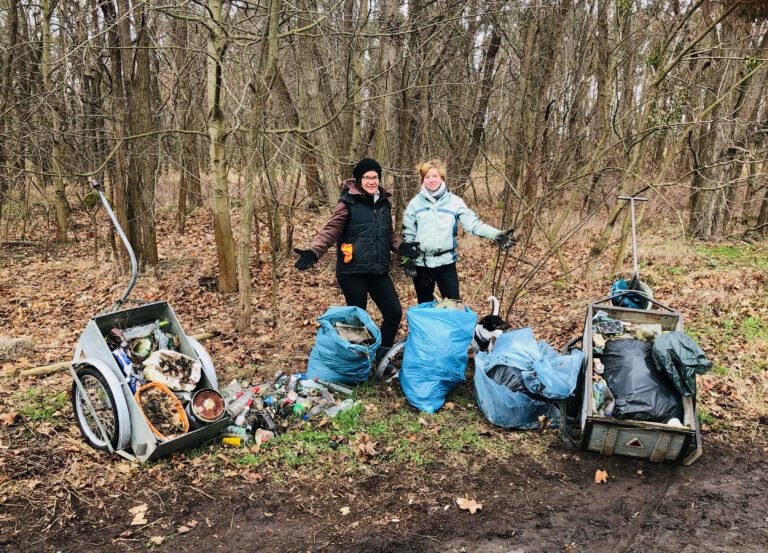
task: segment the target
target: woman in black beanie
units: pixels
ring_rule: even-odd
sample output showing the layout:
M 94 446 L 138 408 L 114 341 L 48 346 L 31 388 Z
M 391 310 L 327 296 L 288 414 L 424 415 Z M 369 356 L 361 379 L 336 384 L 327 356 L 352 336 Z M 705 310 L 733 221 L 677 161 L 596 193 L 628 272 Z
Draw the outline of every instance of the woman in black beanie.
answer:
M 294 249 L 299 256 L 295 265 L 298 270 L 308 270 L 335 243 L 337 252 L 336 270 L 337 280 L 344 294 L 347 305 L 366 309 L 368 294 L 378 307 L 383 317 L 381 328 L 381 346 L 377 352 L 377 360 L 381 359 L 393 344 L 402 316 L 402 308 L 389 272 L 389 250 L 414 259 L 419 255 L 418 242 L 404 242 L 395 234 L 391 216 L 390 193 L 380 187 L 382 167 L 374 159 L 362 158 L 353 169 L 354 178 L 342 182 L 342 194 L 332 213 L 331 218 L 319 231 L 307 249 Z

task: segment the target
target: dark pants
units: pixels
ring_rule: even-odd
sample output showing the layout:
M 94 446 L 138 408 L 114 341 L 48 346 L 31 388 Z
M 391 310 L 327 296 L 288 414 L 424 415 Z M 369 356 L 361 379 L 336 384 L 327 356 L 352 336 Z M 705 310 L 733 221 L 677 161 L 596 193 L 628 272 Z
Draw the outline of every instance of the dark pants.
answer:
M 459 289 L 459 281 L 455 263 L 453 263 L 433 268 L 416 266 L 417 275 L 413 280 L 417 296 L 418 303 L 421 303 L 434 301 L 434 291 L 436 282 L 442 298 L 449 299 L 460 300 Z
M 402 308 L 392 280 L 388 273 L 378 275 L 367 273 L 365 274 L 337 274 L 337 281 L 343 292 L 347 305 L 360 307 L 365 310 L 367 305 L 367 297 L 370 296 L 382 314 L 383 320 L 381 327 L 381 348 L 388 348 L 392 346 L 402 317 Z

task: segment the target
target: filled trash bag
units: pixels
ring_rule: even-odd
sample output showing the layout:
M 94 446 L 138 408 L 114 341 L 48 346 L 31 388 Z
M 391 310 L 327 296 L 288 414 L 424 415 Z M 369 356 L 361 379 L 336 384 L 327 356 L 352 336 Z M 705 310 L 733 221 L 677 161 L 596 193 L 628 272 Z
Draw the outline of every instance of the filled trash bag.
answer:
M 369 377 L 373 356 L 381 341 L 380 332 L 366 311 L 356 306 L 331 306 L 317 321 L 321 324 L 317 332 L 315 344 L 308 359 L 307 378 L 332 382 L 355 383 L 365 382 Z M 340 323 L 346 327 L 365 327 L 374 340 L 372 344 L 352 343 L 341 337 L 335 323 Z
M 444 404 L 446 396 L 457 384 L 464 382 L 469 348 L 477 321 L 477 315 L 466 307 L 462 310 L 450 309 L 435 309 L 436 302 L 428 302 L 410 308 L 407 313 L 409 333 L 405 348 L 403 360 L 399 378 L 404 395 L 411 405 L 427 413 L 434 413 Z
M 562 355 L 543 341 L 536 341 L 531 328 L 527 327 L 503 333 L 496 341 L 493 352 L 480 352 L 475 358 L 475 386 L 478 405 L 491 424 L 506 428 L 532 429 L 540 427 L 539 417 L 543 415 L 552 420 L 557 420 L 559 412 L 552 400 L 565 399 L 571 395 L 576 386 L 584 354 L 576 348 L 570 355 Z
M 614 418 L 665 423 L 674 417 L 682 420 L 683 412 L 680 398 L 665 375 L 655 369 L 652 353 L 652 345 L 646 342 L 637 340 L 609 340 L 606 344 L 601 360 L 604 366 L 603 376 L 615 398 Z
M 705 374 L 712 368 L 712 362 L 706 358 L 704 351 L 688 336 L 682 332 L 677 331 L 659 335 L 654 341 L 652 351 L 653 359 L 658 370 L 666 373 L 675 389 L 684 396 L 694 396 L 696 392 L 696 374 Z

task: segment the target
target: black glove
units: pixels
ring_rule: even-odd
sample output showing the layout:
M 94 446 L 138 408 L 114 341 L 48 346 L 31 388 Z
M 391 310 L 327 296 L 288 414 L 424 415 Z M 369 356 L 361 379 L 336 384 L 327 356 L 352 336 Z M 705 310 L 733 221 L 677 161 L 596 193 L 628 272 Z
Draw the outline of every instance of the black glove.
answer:
M 499 247 L 503 250 L 508 250 L 517 244 L 517 241 L 508 233 L 503 232 L 498 234 L 494 240 Z
M 310 250 L 305 250 L 294 248 L 294 252 L 299 255 L 299 259 L 296 261 L 295 266 L 297 269 L 302 271 L 310 268 L 317 262 L 318 258 L 316 254 Z
M 408 258 L 415 259 L 421 256 L 422 254 L 418 247 L 420 242 L 405 242 L 400 245 L 398 250 L 401 255 Z

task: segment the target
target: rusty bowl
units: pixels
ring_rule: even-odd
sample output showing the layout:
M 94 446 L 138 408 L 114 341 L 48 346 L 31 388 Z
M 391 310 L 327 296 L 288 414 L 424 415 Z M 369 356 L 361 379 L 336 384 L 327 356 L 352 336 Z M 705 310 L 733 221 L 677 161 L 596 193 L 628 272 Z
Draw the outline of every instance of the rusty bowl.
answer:
M 223 415 L 225 408 L 225 402 L 223 397 L 218 391 L 211 389 L 202 389 L 193 394 L 190 405 L 190 409 L 195 418 L 206 423 L 211 423 L 216 421 Z

